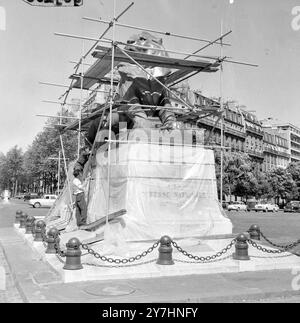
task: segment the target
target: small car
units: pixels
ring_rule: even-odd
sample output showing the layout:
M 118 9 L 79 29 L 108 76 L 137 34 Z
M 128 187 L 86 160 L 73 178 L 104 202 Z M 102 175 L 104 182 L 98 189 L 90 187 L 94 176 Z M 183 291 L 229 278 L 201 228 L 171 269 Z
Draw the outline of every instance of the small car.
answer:
M 34 199 L 42 197 L 41 196 L 41 195 L 37 193 L 28 193 L 24 195 L 24 200 L 25 202 L 31 200 L 29 199 Z
M 46 195 L 45 195 L 40 198 L 35 198 L 31 199 L 28 201 L 29 205 L 33 206 L 33 208 L 48 207 L 52 207 L 52 206 L 56 200 L 57 199 L 57 195 L 48 194 Z
M 229 204 L 227 208 L 228 211 L 247 211 L 247 205 L 243 202 L 233 202 Z
M 300 201 L 291 201 L 289 202 L 288 202 L 286 206 L 284 208 L 284 212 L 291 212 L 293 213 L 300 212 Z
M 16 199 L 24 199 L 24 198 L 26 194 L 18 194 L 13 197 Z
M 266 212 L 277 212 L 279 209 L 278 205 L 271 203 L 259 203 L 255 205 L 254 210 L 257 212 L 261 211 Z

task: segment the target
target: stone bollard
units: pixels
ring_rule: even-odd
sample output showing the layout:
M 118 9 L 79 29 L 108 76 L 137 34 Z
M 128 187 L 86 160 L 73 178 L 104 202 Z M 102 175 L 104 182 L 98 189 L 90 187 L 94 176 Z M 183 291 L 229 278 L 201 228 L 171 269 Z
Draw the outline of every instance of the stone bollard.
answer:
M 25 213 L 23 211 L 20 217 L 20 224 L 19 228 L 22 229 L 26 228 L 25 227 L 26 222 L 28 215 Z
M 81 244 L 81 242 L 76 238 L 71 238 L 66 245 L 67 249 L 65 253 L 66 257 L 66 261 L 64 266 L 63 269 L 68 270 L 79 270 L 83 268 L 82 264 L 81 263 L 81 255 L 82 253 L 80 248 Z
M 174 262 L 172 258 L 172 254 L 173 250 L 171 244 L 172 239 L 168 236 L 162 236 L 160 240 L 160 246 L 158 250 L 159 251 L 159 255 L 158 259 L 156 263 L 160 265 L 173 265 L 174 263 Z
M 235 248 L 235 252 L 233 255 L 233 259 L 238 260 L 250 260 L 250 258 L 248 254 L 248 247 L 247 238 L 244 234 L 240 234 L 236 239 Z
M 22 215 L 22 211 L 20 210 L 18 210 L 16 211 L 15 224 L 20 224 L 20 219 Z
M 47 247 L 45 253 L 48 254 L 56 254 L 57 252 L 56 248 L 56 244 L 59 243 L 59 232 L 56 228 L 52 228 L 48 231 L 46 240 L 47 244 Z
M 46 227 L 46 223 L 42 220 L 40 220 L 36 222 L 34 236 L 34 241 L 38 242 L 42 242 L 43 241 L 43 237 L 45 233 Z
M 30 215 L 29 215 L 26 220 L 25 226 L 26 228 L 25 234 L 33 234 L 33 232 L 36 218 Z
M 260 240 L 260 227 L 257 225 L 251 225 L 250 229 L 248 231 L 250 235 L 250 239 L 259 240 Z

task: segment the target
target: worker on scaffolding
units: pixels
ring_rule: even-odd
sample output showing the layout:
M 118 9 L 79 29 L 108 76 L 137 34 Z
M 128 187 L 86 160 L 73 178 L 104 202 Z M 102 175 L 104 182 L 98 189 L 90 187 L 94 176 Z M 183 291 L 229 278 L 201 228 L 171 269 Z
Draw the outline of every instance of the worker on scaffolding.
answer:
M 73 194 L 75 197 L 76 217 L 77 225 L 78 227 L 82 226 L 86 224 L 87 216 L 87 205 L 85 199 L 84 186 L 82 183 L 82 176 L 83 174 L 81 170 L 77 169 L 76 168 L 73 172 L 74 177 L 73 184 Z
M 79 157 L 75 164 L 74 169 L 75 170 L 83 171 L 85 165 L 89 158 L 90 153 L 90 149 L 89 146 L 84 146 L 86 147 L 81 148 L 79 152 Z

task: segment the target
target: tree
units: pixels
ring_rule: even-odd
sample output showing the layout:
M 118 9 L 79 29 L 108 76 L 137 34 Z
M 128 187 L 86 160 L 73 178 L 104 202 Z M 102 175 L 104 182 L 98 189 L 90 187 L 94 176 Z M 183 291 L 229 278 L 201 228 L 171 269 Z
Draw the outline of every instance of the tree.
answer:
M 9 183 L 8 180 L 7 168 L 6 157 L 1 151 L 0 154 L 0 189 L 3 190 L 7 188 Z
M 57 183 L 58 161 L 51 158 L 58 158 L 58 154 L 61 149 L 60 139 L 58 130 L 51 128 L 55 125 L 56 121 L 52 119 L 48 119 L 47 125 L 42 132 L 38 133 L 31 145 L 25 153 L 24 163 L 24 167 L 28 184 L 31 188 L 39 189 L 41 182 L 43 191 L 52 190 L 53 188 L 57 189 Z M 77 146 L 77 137 L 71 132 L 67 132 L 62 135 L 65 153 L 65 157 L 70 161 L 76 158 Z M 64 175 L 63 171 L 61 174 L 63 180 Z M 63 115 L 67 115 L 66 111 Z
M 274 193 L 274 197 L 277 199 L 282 198 L 280 199 L 288 200 L 286 199 L 291 199 L 298 193 L 297 190 L 297 186 L 292 176 L 287 169 L 280 168 L 276 168 L 267 173 L 267 177 L 268 181 L 272 187 Z
M 246 197 L 250 195 L 256 195 L 258 184 L 258 182 L 254 174 L 253 166 L 250 158 L 246 153 L 234 152 L 224 152 L 223 159 L 223 193 L 230 196 L 235 195 Z M 218 192 L 220 192 L 220 172 L 221 156 L 220 151 L 215 152 L 216 170 L 216 174 L 218 185 Z
M 268 200 L 274 197 L 275 195 L 273 188 L 273 187 L 268 179 L 268 175 L 262 172 L 260 172 L 258 176 L 258 185 L 256 197 L 258 199 L 262 198 Z
M 15 146 L 9 150 L 6 155 L 1 154 L 0 160 L 1 174 L 1 183 L 2 189 L 5 188 L 10 189 L 14 194 L 17 190 L 18 184 L 20 182 L 23 171 L 22 167 L 23 163 L 23 153 L 21 148 Z
M 300 162 L 291 162 L 287 168 L 287 171 L 292 177 L 297 187 L 297 192 L 293 197 L 293 199 L 297 199 L 297 201 L 300 197 Z

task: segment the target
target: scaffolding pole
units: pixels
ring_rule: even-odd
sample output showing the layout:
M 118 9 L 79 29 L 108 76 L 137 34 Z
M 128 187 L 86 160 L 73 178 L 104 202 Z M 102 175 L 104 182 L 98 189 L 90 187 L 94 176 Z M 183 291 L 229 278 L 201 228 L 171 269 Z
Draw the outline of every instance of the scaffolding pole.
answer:
M 225 146 L 224 145 L 224 118 L 223 99 L 223 64 L 221 61 L 220 72 L 220 97 L 221 117 L 221 147 Z M 223 204 L 223 164 L 224 152 L 223 148 L 221 148 L 220 153 L 221 153 L 220 170 L 220 199 L 221 207 Z M 221 38 L 220 52 L 221 58 L 223 54 L 223 48 L 222 44 L 223 38 Z M 223 21 L 221 21 L 221 34 L 222 36 L 223 28 Z
M 116 18 L 114 13 L 114 15 L 113 20 L 109 22 L 109 24 L 107 28 L 101 35 L 99 38 L 100 39 L 93 39 L 96 41 L 95 43 L 87 52 L 83 57 L 85 59 L 97 45 L 100 40 L 101 42 L 101 40 L 110 29 L 110 28 L 114 26 L 114 23 L 130 9 L 134 4 L 134 2 L 133 2 L 125 8 Z M 75 66 L 74 68 L 76 69 L 80 63 L 79 61 Z
M 108 219 L 110 208 L 110 184 L 111 162 L 111 140 L 112 120 L 113 98 L 113 88 L 114 82 L 113 84 L 114 78 L 113 72 L 114 68 L 114 64 L 115 46 L 114 42 L 115 38 L 115 34 L 116 20 L 115 16 L 116 10 L 116 0 L 114 0 L 113 5 L 113 10 L 112 31 L 112 40 L 113 38 L 112 47 L 111 69 L 111 80 L 110 89 L 109 116 L 109 130 L 108 157 L 108 174 L 107 183 L 108 187 L 107 200 L 106 224 L 107 226 L 108 224 Z
M 60 194 L 60 171 L 61 165 L 60 160 L 61 162 L 61 151 L 59 150 L 58 166 L 58 184 L 57 191 L 59 197 Z
M 123 27 L 131 29 L 140 30 L 144 31 L 151 32 L 163 35 L 168 36 L 185 39 L 190 40 L 198 41 L 200 42 L 211 43 L 211 41 L 204 39 L 194 37 L 167 32 L 160 31 L 152 29 L 129 25 L 127 24 L 115 23 L 116 26 Z M 83 17 L 83 19 L 90 21 L 103 23 L 106 24 L 110 24 L 111 22 L 100 19 L 93 18 L 87 17 Z M 230 44 L 224 43 L 225 46 L 231 46 Z M 216 43 L 219 44 L 221 43 Z
M 84 40 L 82 43 L 82 57 L 80 61 L 81 62 L 80 66 L 81 66 L 80 88 L 80 105 L 78 113 L 78 119 L 79 117 L 78 126 L 78 146 L 77 155 L 78 159 L 80 157 L 81 139 L 81 128 L 82 118 L 83 100 L 83 90 L 84 72 L 85 74 L 84 67 L 84 59 L 85 61 L 84 54 Z

